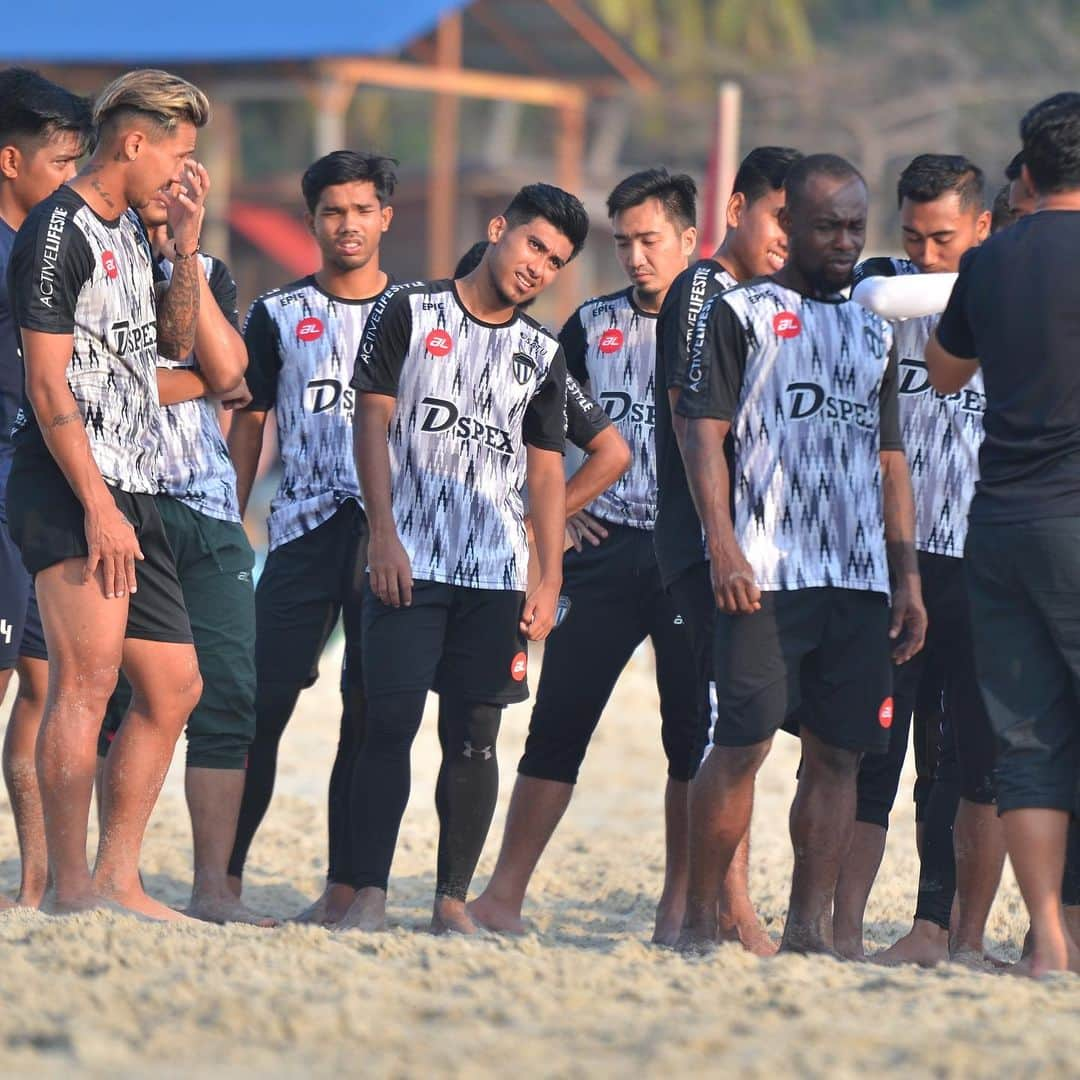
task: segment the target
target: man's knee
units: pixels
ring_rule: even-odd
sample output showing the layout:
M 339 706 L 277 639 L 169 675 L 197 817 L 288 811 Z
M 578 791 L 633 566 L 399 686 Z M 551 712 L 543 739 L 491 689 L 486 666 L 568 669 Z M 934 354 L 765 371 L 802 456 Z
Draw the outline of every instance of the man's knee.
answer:
M 812 775 L 839 781 L 856 780 L 863 754 L 859 751 L 831 745 L 805 732 L 802 739 L 803 753 L 803 775 Z
M 734 746 L 714 745 L 707 760 L 711 762 L 712 771 L 719 771 L 730 782 L 736 782 L 754 776 L 767 756 L 772 742 L 772 737 L 764 741 L 743 746 Z
M 57 662 L 54 677 L 54 698 L 57 706 L 86 712 L 96 716 L 100 720 L 116 687 L 119 675 L 119 664 L 104 661 L 77 667 Z

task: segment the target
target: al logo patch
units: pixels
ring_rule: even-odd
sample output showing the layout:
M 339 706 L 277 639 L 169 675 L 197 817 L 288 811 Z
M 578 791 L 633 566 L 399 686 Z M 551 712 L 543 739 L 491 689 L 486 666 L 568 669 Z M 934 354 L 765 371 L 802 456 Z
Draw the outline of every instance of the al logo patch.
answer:
M 510 673 L 512 678 L 517 682 L 521 682 L 526 678 L 527 672 L 527 656 L 526 652 L 522 651 L 516 654 L 513 659 L 510 666 Z
M 298 341 L 311 342 L 318 340 L 324 334 L 324 325 L 318 317 L 311 316 L 300 320 L 296 327 L 296 336 Z
M 107 277 L 111 280 L 115 280 L 118 276 L 118 267 L 115 255 L 111 250 L 106 250 L 101 253 L 101 262 Z
M 438 358 L 446 357 L 451 351 L 453 344 L 451 336 L 445 329 L 437 328 L 429 332 L 425 340 L 425 349 L 428 354 Z
M 773 319 L 773 329 L 777 336 L 783 339 L 792 339 L 800 335 L 802 328 L 798 315 L 793 312 L 784 311 L 776 314 Z
M 623 348 L 624 342 L 624 336 L 623 332 L 620 328 L 616 327 L 607 330 L 602 334 L 599 343 L 598 348 L 601 354 L 606 355 L 611 355 L 617 353 Z
M 878 718 L 879 725 L 885 729 L 891 728 L 894 717 L 894 702 L 891 696 L 884 699 L 879 709 Z

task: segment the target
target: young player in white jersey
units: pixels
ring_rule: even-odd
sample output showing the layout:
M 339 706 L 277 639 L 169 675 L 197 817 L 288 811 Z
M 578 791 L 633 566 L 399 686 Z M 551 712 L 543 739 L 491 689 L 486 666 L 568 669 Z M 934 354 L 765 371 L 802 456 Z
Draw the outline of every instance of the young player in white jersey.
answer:
M 892 322 L 899 351 L 899 396 L 902 431 L 912 479 L 916 512 L 916 545 L 929 623 L 925 650 L 895 672 L 895 708 L 888 753 L 865 757 L 860 767 L 855 831 L 838 886 L 834 925 L 835 946 L 843 956 L 862 958 L 862 913 L 885 848 L 886 834 L 912 727 L 918 777 L 914 788 L 922 869 L 913 931 L 876 959 L 888 963 L 934 963 L 950 956 L 949 930 L 955 894 L 958 914 L 951 955 L 982 960 L 983 931 L 1000 877 L 1004 849 L 993 801 L 994 740 L 976 680 L 962 559 L 969 505 L 977 477 L 985 396 L 980 373 L 961 392 L 944 398 L 930 388 L 924 357 L 925 346 L 948 299 L 962 255 L 987 237 L 991 216 L 984 206 L 984 175 L 971 161 L 959 155 L 923 154 L 912 160 L 897 184 L 905 259 L 874 258 L 856 267 L 853 299 Z
M 177 919 L 180 915 L 145 894 L 137 871 L 141 840 L 181 729 L 201 693 L 201 682 L 180 586 L 156 504 L 160 463 L 160 411 L 156 380 L 157 354 L 180 359 L 193 347 L 200 298 L 197 251 L 203 196 L 199 174 L 190 156 L 210 108 L 201 90 L 166 72 L 140 69 L 107 86 L 95 106 L 98 147 L 77 178 L 30 212 L 16 240 L 8 273 L 26 368 L 27 402 L 17 422 L 16 453 L 9 484 L 10 528 L 35 583 L 50 658 L 49 695 L 36 750 L 52 886 L 45 902 L 52 911 L 77 911 L 108 901 L 152 918 Z M 103 831 L 92 876 L 86 861 L 87 824 L 95 771 L 97 734 L 121 666 L 136 690 L 103 774 Z M 157 306 L 149 244 L 126 210 L 144 205 L 163 190 L 175 245 L 173 284 Z
M 676 437 L 676 426 L 685 427 L 685 419 L 672 414 L 686 380 L 696 320 L 705 303 L 716 294 L 747 280 L 775 272 L 787 257 L 787 238 L 778 219 L 785 202 L 784 183 L 788 170 L 802 155 L 794 149 L 768 146 L 753 149 L 740 164 L 727 207 L 725 240 L 711 258 L 699 260 L 675 279 L 662 305 L 657 325 L 655 438 L 657 470 L 657 512 L 653 537 L 661 580 L 686 622 L 699 671 L 712 684 L 712 632 L 715 610 L 701 525 L 692 499 Z M 772 955 L 776 947 L 758 919 L 749 896 L 749 833 L 738 847 L 720 891 L 718 932 L 723 940 L 737 940 L 757 955 Z M 712 703 L 707 702 L 706 726 L 712 723 Z
M 565 360 L 557 340 L 519 309 L 540 293 L 581 249 L 587 233 L 587 214 L 577 198 L 547 184 L 525 187 L 488 226 L 490 245 L 476 271 L 457 282 L 439 281 L 402 288 L 380 301 L 365 332 L 352 385 L 358 392 L 356 423 L 357 465 L 371 526 L 368 590 L 364 600 L 364 669 L 369 723 L 353 776 L 356 900 L 345 924 L 368 930 L 384 926 L 388 880 L 399 826 L 409 794 L 409 755 L 430 688 L 440 695 L 439 731 L 444 754 L 435 796 L 440 828 L 433 930 L 471 932 L 477 929 L 465 909 L 467 893 L 493 814 L 498 784 L 495 746 L 502 708 L 527 696 L 527 641 L 545 639 L 555 623 L 566 521 L 563 464 L 566 382 Z M 541 579 L 526 595 L 529 554 L 520 489 L 527 483 Z
M 662 742 L 669 766 L 665 811 L 668 851 L 664 890 L 658 907 L 655 940 L 672 944 L 681 924 L 685 890 L 687 789 L 702 755 L 707 686 L 695 667 L 686 624 L 660 583 L 652 540 L 656 498 L 654 411 L 656 317 L 673 278 L 684 269 L 696 243 L 696 190 L 691 178 L 659 168 L 633 174 L 617 185 L 608 199 L 618 258 L 632 285 L 617 293 L 585 302 L 567 322 L 560 336 L 570 372 L 598 398 L 632 449 L 631 467 L 587 508 L 603 530 L 604 540 L 565 555 L 563 591 L 572 604 L 562 629 L 549 642 L 497 866 L 485 891 L 469 908 L 475 920 L 492 929 L 522 932 L 521 908 L 531 875 L 570 801 L 589 741 L 618 678 L 636 647 L 647 637 L 654 645 L 661 704 Z
M 899 430 L 895 351 L 889 324 L 841 296 L 863 246 L 868 200 L 865 183 L 853 165 L 833 155 L 812 155 L 791 167 L 783 219 L 789 238 L 789 260 L 780 272 L 714 297 L 699 316 L 691 362 L 702 374 L 684 388 L 676 409 L 689 420 L 683 446 L 689 480 L 708 541 L 712 582 L 718 608 L 714 658 L 718 706 L 712 751 L 700 770 L 691 826 L 691 887 L 680 945 L 689 949 L 715 941 L 719 884 L 749 823 L 755 777 L 778 729 L 797 715 L 804 757 L 790 823 L 795 858 L 790 903 L 781 948 L 804 952 L 831 952 L 832 907 L 838 870 L 853 827 L 858 763 L 862 752 L 884 749 L 892 719 L 890 640 L 896 662 L 906 661 L 921 648 L 926 625 L 914 548 L 914 506 Z M 890 569 L 894 580 L 889 617 Z
M 237 470 L 241 512 L 246 508 L 262 447 L 264 426 L 271 409 L 275 414 L 282 476 L 269 515 L 269 553 L 256 590 L 256 733 L 250 755 L 230 873 L 238 893 L 247 853 L 272 796 L 279 743 L 301 691 L 316 682 L 321 652 L 340 615 L 343 619 L 346 649 L 341 681 L 342 711 L 338 749 L 329 784 L 329 862 L 324 893 L 300 917 L 307 921 L 333 923 L 345 913 L 354 896 L 348 804 L 353 758 L 364 735 L 365 715 L 360 645 L 360 602 L 366 558 L 367 529 L 352 450 L 353 390 L 348 386 L 367 318 L 391 281 L 380 265 L 380 243 L 393 218 L 394 161 L 379 155 L 341 150 L 315 161 L 301 178 L 309 225 L 322 253 L 319 271 L 258 298 L 245 325 L 251 404 L 235 416 L 228 442 Z

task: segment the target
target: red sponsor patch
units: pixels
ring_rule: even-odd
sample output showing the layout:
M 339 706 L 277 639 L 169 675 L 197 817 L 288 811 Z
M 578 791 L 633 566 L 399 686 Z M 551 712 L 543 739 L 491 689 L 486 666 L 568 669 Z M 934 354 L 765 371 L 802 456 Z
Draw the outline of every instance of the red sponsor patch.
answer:
M 619 352 L 622 348 L 624 344 L 624 335 L 621 329 L 617 328 L 611 328 L 602 334 L 598 347 L 600 352 L 605 355 L 610 355 Z
M 106 274 L 109 279 L 116 279 L 118 276 L 118 267 L 116 258 L 113 252 L 106 250 L 101 253 L 101 262 Z
M 887 697 L 882 703 L 879 709 L 878 720 L 881 727 L 885 729 L 889 729 L 893 723 L 894 713 L 894 703 L 892 697 Z
M 434 329 L 426 336 L 425 347 L 428 354 L 439 358 L 447 356 L 452 348 L 453 342 L 449 333 L 443 329 Z
M 773 317 L 773 325 L 774 331 L 779 338 L 789 339 L 797 337 L 801 332 L 801 323 L 797 315 L 792 312 L 780 312 Z
M 523 651 L 515 655 L 511 663 L 510 670 L 511 675 L 514 680 L 520 682 L 526 678 L 527 670 L 527 653 Z
M 299 341 L 314 341 L 321 337 L 324 332 L 324 326 L 320 319 L 312 316 L 300 320 L 296 327 L 296 336 Z

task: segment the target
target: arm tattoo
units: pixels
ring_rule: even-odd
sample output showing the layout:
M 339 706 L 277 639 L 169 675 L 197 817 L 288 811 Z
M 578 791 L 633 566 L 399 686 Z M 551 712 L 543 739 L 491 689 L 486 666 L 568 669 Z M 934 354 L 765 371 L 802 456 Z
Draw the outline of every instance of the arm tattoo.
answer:
M 82 415 L 80 411 L 76 410 L 66 414 L 57 414 L 47 426 L 49 430 L 57 428 L 76 421 L 82 421 Z
M 174 261 L 172 276 L 167 290 L 158 303 L 157 320 L 158 349 L 161 355 L 173 360 L 182 360 L 193 350 L 199 310 L 200 285 L 199 278 L 202 272 L 198 257 Z

